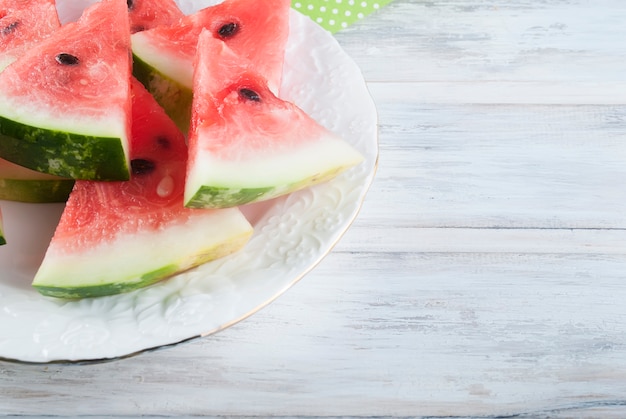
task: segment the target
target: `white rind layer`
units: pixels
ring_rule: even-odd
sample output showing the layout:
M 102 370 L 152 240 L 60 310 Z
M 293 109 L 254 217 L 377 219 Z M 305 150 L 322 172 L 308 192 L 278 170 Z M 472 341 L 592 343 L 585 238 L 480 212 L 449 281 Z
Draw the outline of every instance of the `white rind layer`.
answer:
M 196 161 L 203 164 L 195 164 L 188 174 L 185 193 L 185 202 L 189 201 L 201 186 L 239 189 L 244 188 L 254 188 L 275 187 L 279 189 L 283 186 L 295 184 L 312 177 L 320 176 L 332 172 L 338 172 L 358 164 L 363 160 L 363 156 L 350 145 L 332 134 L 328 134 L 316 141 L 281 152 L 277 150 L 266 151 L 265 153 L 256 153 L 249 159 L 223 159 L 200 146 L 197 151 Z
M 193 61 L 181 59 L 180 55 L 171 55 L 156 46 L 144 32 L 137 32 L 131 36 L 131 43 L 133 53 L 152 68 L 158 69 L 159 72 L 182 85 L 191 89 L 193 84 Z
M 45 106 L 19 98 L 12 98 L 8 95 L 4 95 L 3 99 L 0 103 L 0 115 L 16 122 L 44 129 L 66 132 L 88 136 L 116 138 L 120 138 L 125 149 L 129 148 L 126 127 L 126 116 L 122 109 L 112 108 L 103 113 L 102 109 L 94 110 L 93 117 L 83 110 L 78 113 L 64 112 L 61 119 L 58 114 L 47 113 Z
M 119 283 L 131 284 L 135 282 L 141 282 L 143 276 L 168 266 L 177 265 L 181 271 L 193 266 L 205 254 L 212 251 L 214 247 L 239 241 L 242 247 L 252 232 L 252 227 L 237 207 L 224 210 L 208 211 L 199 210 L 184 223 L 174 224 L 162 229 L 134 233 L 127 235 L 121 234 L 113 240 L 82 251 L 66 253 L 54 245 L 49 248 L 33 282 L 33 286 L 50 287 L 81 287 L 104 286 Z M 172 242 L 174 236 L 177 240 Z

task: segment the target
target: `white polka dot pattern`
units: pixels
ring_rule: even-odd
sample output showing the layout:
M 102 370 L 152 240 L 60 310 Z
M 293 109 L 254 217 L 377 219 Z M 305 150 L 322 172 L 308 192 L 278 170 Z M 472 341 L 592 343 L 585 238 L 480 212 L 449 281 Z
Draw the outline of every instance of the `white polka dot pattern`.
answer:
M 324 28 L 333 33 L 347 27 L 358 20 L 363 18 L 385 5 L 393 0 L 292 0 L 292 7 L 296 10 L 308 16 Z

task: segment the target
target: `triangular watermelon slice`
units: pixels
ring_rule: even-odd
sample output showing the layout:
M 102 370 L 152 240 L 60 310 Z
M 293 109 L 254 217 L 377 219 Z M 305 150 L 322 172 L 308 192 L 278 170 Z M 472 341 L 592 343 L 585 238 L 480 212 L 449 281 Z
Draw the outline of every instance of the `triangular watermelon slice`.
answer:
M 122 0 L 102 0 L 85 10 L 78 22 L 68 23 L 34 46 L 0 74 L 0 157 L 34 170 L 54 175 L 78 179 L 124 180 L 129 178 L 128 146 L 130 103 L 130 37 L 126 2 Z
M 0 71 L 15 60 L 34 45 L 50 35 L 59 28 L 60 24 L 54 0 L 0 0 L 0 34 Z M 0 159 L 0 199 L 27 202 L 64 202 L 68 196 L 73 184 L 72 180 L 57 177 L 37 172 L 12 163 L 4 159 Z
M 176 22 L 184 16 L 184 15 L 174 0 L 127 0 L 128 9 L 130 21 L 130 27 L 131 33 L 139 32 L 151 29 L 160 26 L 168 26 Z
M 265 80 L 256 73 L 254 64 L 244 61 L 223 43 L 214 38 L 206 31 L 200 35 L 194 77 L 194 96 L 189 143 L 189 158 L 186 182 L 185 206 L 201 208 L 217 208 L 235 206 L 274 198 L 330 179 L 363 160 L 363 156 L 349 144 L 319 124 L 294 104 L 280 99 L 271 92 Z
M 125 292 L 149 285 L 182 271 L 234 252 L 244 246 L 253 231 L 251 225 L 237 208 L 222 210 L 195 210 L 182 207 L 187 149 L 184 136 L 139 82 L 133 82 L 133 96 L 132 163 L 133 173 L 131 180 L 123 182 L 77 181 L 32 286 L 45 295 L 64 298 L 94 297 Z
M 225 0 L 224 2 L 205 8 L 185 17 L 171 27 L 164 26 L 133 34 L 131 38 L 134 60 L 133 72 L 155 97 L 185 133 L 189 123 L 192 97 L 193 65 L 199 33 L 204 29 L 208 30 L 215 38 L 224 41 L 238 54 L 254 63 L 260 75 L 267 79 L 271 90 L 277 93 L 281 85 L 285 48 L 289 32 L 289 13 L 291 1 L 287 0 L 260 1 L 256 0 Z
M 20 56 L 33 45 L 57 30 L 60 26 L 55 0 L 0 0 L 0 71 Z

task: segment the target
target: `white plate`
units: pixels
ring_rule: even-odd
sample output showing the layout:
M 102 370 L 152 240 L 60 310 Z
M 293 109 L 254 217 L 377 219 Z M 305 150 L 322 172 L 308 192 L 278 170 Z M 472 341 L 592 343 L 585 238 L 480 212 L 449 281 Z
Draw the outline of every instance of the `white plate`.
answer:
M 255 228 L 254 236 L 243 250 L 226 258 L 210 263 L 147 288 L 126 294 L 68 302 L 41 296 L 29 286 L 63 208 L 58 204 L 27 204 L 0 202 L 8 244 L 0 248 L 0 358 L 29 362 L 84 361 L 116 358 L 206 335 L 225 328 L 247 317 L 279 296 L 316 265 L 331 249 L 355 218 L 374 175 L 378 155 L 376 110 L 360 71 L 331 35 L 304 16 L 292 10 L 290 35 L 286 55 L 285 77 L 281 96 L 296 103 L 321 123 L 350 142 L 366 156 L 365 162 L 329 182 L 271 201 L 242 208 Z M 181 8 L 187 13 L 212 2 L 181 1 Z M 174 246 L 174 242 L 162 245 Z

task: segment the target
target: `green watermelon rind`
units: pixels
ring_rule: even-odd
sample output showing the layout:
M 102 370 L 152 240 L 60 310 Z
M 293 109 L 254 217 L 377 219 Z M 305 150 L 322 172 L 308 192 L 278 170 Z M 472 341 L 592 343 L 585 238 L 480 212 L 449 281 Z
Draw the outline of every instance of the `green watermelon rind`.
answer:
M 205 185 L 200 186 L 194 194 L 186 201 L 185 206 L 189 208 L 223 208 L 234 207 L 258 202 L 273 199 L 332 179 L 347 168 L 341 167 L 325 173 L 325 174 L 308 177 L 296 182 L 279 186 L 258 187 L 250 188 L 226 187 L 207 186 Z
M 72 189 L 75 181 L 70 179 L 49 180 L 17 179 L 0 178 L 0 200 L 30 203 L 59 203 L 66 202 Z
M 51 286 L 34 284 L 33 286 L 41 295 L 52 297 L 66 299 L 76 299 L 100 297 L 129 292 L 138 289 L 146 287 L 169 277 L 179 272 L 179 266 L 174 264 L 170 264 L 158 268 L 141 276 L 133 281 L 119 282 L 86 286 L 65 287 L 59 286 Z
M 72 250 L 68 252 L 50 247 L 32 282 L 32 286 L 42 295 L 64 299 L 77 299 L 99 297 L 134 291 L 157 283 L 173 276 L 237 251 L 245 246 L 253 232 L 253 228 L 239 209 L 234 208 L 229 210 L 211 211 L 207 212 L 191 210 L 194 214 L 186 222 L 167 224 L 153 230 L 147 230 L 119 235 L 112 239 L 105 239 L 97 246 L 80 246 L 80 251 Z M 185 241 L 174 246 L 163 246 L 162 241 L 172 237 L 186 237 Z M 110 260 L 115 260 L 116 269 L 110 269 Z
M 166 113 L 176 124 L 181 131 L 185 133 L 188 132 L 191 115 L 191 108 L 193 96 L 193 92 L 191 88 L 167 76 L 143 60 L 137 55 L 133 53 L 133 76 L 138 79 L 153 96 Z
M 66 202 L 74 185 L 74 180 L 49 175 L 34 171 L 10 162 L 4 159 L 0 159 L 0 200 L 30 203 L 59 203 Z
M 58 176 L 75 179 L 100 180 L 128 180 L 130 175 L 128 161 L 120 138 L 95 136 L 49 129 L 18 122 L 0 115 L 0 156 L 12 162 L 36 171 Z
M 32 287 L 45 296 L 66 299 L 73 299 L 94 298 L 130 292 L 150 286 L 176 275 L 211 261 L 228 255 L 241 248 L 249 239 L 250 231 L 241 234 L 226 244 L 222 243 L 200 252 L 191 258 L 182 259 L 176 262 L 168 263 L 137 275 L 124 278 L 117 278 L 113 281 L 90 284 L 87 277 L 81 279 L 81 284 L 60 285 L 62 281 L 55 281 L 56 285 L 48 285 L 45 281 L 33 282 Z M 72 261 L 68 260 L 66 264 L 66 265 Z
M 242 160 L 223 158 L 217 155 L 219 151 L 213 152 L 199 148 L 194 159 L 203 164 L 192 164 L 188 169 L 185 187 L 185 206 L 191 208 L 228 208 L 268 200 L 328 181 L 363 161 L 363 156 L 350 145 L 332 134 L 312 143 L 300 145 L 285 151 L 271 150 L 269 156 L 267 151 Z M 203 137 L 210 138 L 210 134 L 202 134 Z
M 196 192 L 184 205 L 189 208 L 204 208 L 208 206 L 219 208 L 222 207 L 230 207 L 243 205 L 259 201 L 269 196 L 275 196 L 276 192 L 276 187 L 248 188 L 243 188 L 239 189 L 233 188 L 223 188 L 217 187 L 201 186 Z

